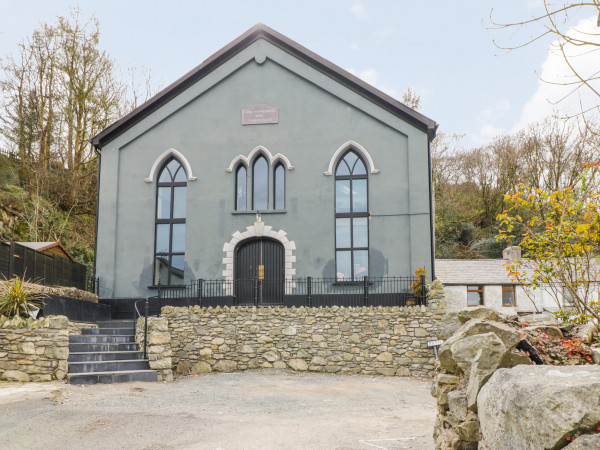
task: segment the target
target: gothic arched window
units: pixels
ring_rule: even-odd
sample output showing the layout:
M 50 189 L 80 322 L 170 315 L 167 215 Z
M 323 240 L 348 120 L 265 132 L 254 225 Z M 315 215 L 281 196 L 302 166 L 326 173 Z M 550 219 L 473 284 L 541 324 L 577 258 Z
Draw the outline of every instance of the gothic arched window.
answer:
M 155 223 L 155 254 L 154 283 L 164 285 L 179 285 L 184 283 L 186 209 L 187 197 L 187 178 L 184 168 L 176 158 L 170 158 L 163 166 L 159 174 L 157 185 L 156 216 Z
M 274 177 L 273 185 L 273 194 L 274 210 L 281 210 L 285 209 L 285 171 L 283 163 L 279 162 L 275 166 L 273 173 Z
M 360 280 L 369 273 L 369 248 L 368 178 L 365 164 L 361 157 L 352 150 L 348 150 L 337 164 L 335 175 L 335 216 L 336 278 L 340 281 L 355 281 Z
M 268 187 L 269 181 L 269 165 L 265 157 L 261 155 L 255 159 L 252 168 L 252 184 L 253 188 L 252 197 L 252 210 L 268 210 L 268 201 L 269 191 Z
M 247 171 L 246 167 L 242 164 L 240 164 L 236 172 L 235 191 L 235 210 L 243 211 L 247 209 Z

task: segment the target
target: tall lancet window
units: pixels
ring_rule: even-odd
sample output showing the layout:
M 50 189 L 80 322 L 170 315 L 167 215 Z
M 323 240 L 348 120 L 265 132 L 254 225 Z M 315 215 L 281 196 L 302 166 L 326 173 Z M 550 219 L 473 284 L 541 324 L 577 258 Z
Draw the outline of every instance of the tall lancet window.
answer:
M 164 285 L 179 285 L 184 283 L 185 242 L 186 228 L 187 177 L 184 169 L 179 161 L 175 158 L 171 158 L 164 165 L 159 175 L 157 186 L 157 192 L 155 229 L 155 254 L 154 283 Z
M 252 183 L 253 187 L 252 198 L 252 210 L 268 210 L 269 182 L 269 166 L 264 156 L 259 156 L 254 162 L 252 168 Z
M 336 278 L 340 281 L 358 281 L 369 275 L 369 249 L 368 179 L 365 163 L 358 154 L 350 149 L 337 164 L 335 175 L 335 213 L 336 257 Z

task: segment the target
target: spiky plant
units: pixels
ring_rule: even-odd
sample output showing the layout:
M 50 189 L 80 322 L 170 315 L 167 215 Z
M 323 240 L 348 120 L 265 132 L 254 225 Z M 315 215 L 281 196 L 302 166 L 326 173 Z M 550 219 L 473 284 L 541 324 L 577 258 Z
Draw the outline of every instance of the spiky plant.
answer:
M 4 283 L 4 287 L 0 291 L 0 315 L 4 315 L 10 318 L 16 316 L 29 317 L 33 317 L 38 310 L 43 306 L 42 295 L 32 292 L 31 288 L 27 287 L 25 283 L 24 277 L 16 277 Z

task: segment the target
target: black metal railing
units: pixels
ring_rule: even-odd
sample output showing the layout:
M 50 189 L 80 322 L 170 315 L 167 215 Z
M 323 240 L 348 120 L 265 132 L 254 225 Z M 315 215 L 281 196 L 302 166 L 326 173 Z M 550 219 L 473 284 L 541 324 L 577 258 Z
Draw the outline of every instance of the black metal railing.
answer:
M 87 267 L 74 261 L 55 255 L 48 255 L 13 242 L 11 243 L 0 242 L 0 279 L 9 279 L 15 277 L 23 277 L 28 281 L 50 286 L 62 286 L 73 287 L 83 290 L 87 290 L 97 293 L 98 279 L 90 280 Z
M 171 300 L 187 300 L 203 306 L 229 305 L 268 306 L 278 305 L 285 306 L 307 306 L 311 307 L 330 306 L 399 306 L 427 305 L 424 275 L 416 277 L 365 277 L 360 281 L 353 282 L 341 281 L 334 278 L 314 278 L 310 277 L 281 280 L 239 279 L 235 280 L 219 279 L 200 279 L 191 281 L 188 285 L 174 286 L 158 286 L 158 298 L 167 302 Z
M 137 335 L 138 319 L 143 318 L 144 331 L 143 340 L 143 359 L 147 359 L 147 341 L 148 327 L 149 305 L 149 300 L 158 297 L 150 297 L 148 298 L 142 299 L 135 301 L 134 306 L 134 340 L 138 341 L 137 340 Z M 144 301 L 144 312 L 143 317 L 139 310 L 138 304 Z

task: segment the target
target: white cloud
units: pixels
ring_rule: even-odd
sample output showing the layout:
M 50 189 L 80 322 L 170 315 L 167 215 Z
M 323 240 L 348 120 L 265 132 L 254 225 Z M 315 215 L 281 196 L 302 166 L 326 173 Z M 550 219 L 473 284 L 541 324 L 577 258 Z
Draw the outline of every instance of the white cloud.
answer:
M 489 122 L 498 120 L 503 118 L 510 109 L 510 101 L 506 98 L 502 98 L 497 104 L 489 107 L 485 109 L 481 112 L 481 117 L 484 121 Z
M 538 86 L 536 91 L 524 106 L 514 130 L 522 129 L 532 122 L 540 121 L 556 112 L 565 115 L 573 115 L 594 106 L 598 106 L 600 99 L 584 85 L 577 90 L 575 85 L 566 86 L 565 83 L 577 81 L 554 42 L 549 49 L 547 57 L 542 66 Z M 577 71 L 585 77 L 593 76 L 600 69 L 598 49 L 591 51 L 590 47 L 576 47 L 572 45 L 566 45 L 565 50 L 570 62 Z M 600 36 L 597 32 L 597 16 L 582 20 L 567 32 L 568 36 L 580 38 L 600 43 Z M 590 83 L 596 90 L 600 90 L 600 81 L 596 80 Z
M 380 29 L 373 32 L 373 35 L 377 41 L 382 41 L 394 34 L 395 30 L 391 27 L 387 27 L 387 28 Z
M 364 4 L 359 1 L 355 1 L 351 8 L 350 9 L 351 13 L 355 15 L 358 19 L 363 20 L 367 20 L 368 16 L 368 13 Z
M 378 78 L 378 75 L 376 69 L 372 68 L 366 68 L 368 69 L 362 71 L 358 73 L 358 77 L 370 84 L 375 86 L 377 82 Z

